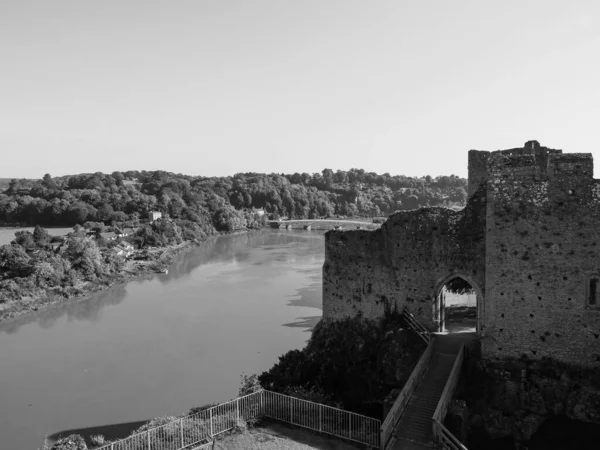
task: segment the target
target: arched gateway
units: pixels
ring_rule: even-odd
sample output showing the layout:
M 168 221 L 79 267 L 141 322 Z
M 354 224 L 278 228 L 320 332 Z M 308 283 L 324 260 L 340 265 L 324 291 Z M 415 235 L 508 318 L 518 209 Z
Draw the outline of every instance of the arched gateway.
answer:
M 600 180 L 593 178 L 593 159 L 590 153 L 568 153 L 540 146 L 537 141 L 529 141 L 522 147 L 491 152 L 472 150 L 468 153 L 468 199 L 464 208 L 457 211 L 437 206 L 395 212 L 376 230 L 329 231 L 325 237 L 325 262 L 323 268 L 323 318 L 329 320 L 339 320 L 351 317 L 379 320 L 391 311 L 409 310 L 427 329 L 449 329 L 450 296 L 444 288 L 458 276 L 470 285 L 475 294 L 474 320 L 483 358 L 528 358 L 534 360 L 550 358 L 561 362 L 593 367 L 600 367 L 600 244 Z M 467 300 L 464 310 L 471 307 Z
M 483 314 L 484 298 L 481 290 L 475 281 L 470 277 L 461 273 L 454 273 L 438 281 L 436 285 L 434 301 L 432 307 L 432 313 L 435 332 L 475 332 L 480 336 L 483 326 Z

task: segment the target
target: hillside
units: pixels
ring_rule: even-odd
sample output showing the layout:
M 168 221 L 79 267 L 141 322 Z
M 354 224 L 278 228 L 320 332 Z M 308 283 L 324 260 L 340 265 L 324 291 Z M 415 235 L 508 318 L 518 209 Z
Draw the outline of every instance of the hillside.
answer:
M 229 177 L 203 177 L 169 173 L 161 171 L 135 171 L 73 175 L 53 178 L 48 173 L 40 180 L 12 180 L 0 195 L 0 223 L 9 224 L 56 226 L 70 226 L 87 222 L 137 222 L 152 210 L 160 211 L 172 218 L 195 222 L 208 232 L 242 229 L 255 220 L 251 210 L 263 208 L 273 218 L 283 217 L 300 219 L 338 216 L 357 217 L 387 216 L 397 210 L 412 209 L 423 206 L 461 207 L 466 198 L 466 180 L 453 175 L 449 176 L 415 178 L 397 175 L 369 173 L 358 169 L 334 172 L 329 168 L 320 173 L 287 175 L 251 173 L 239 174 Z
M 9 186 L 12 179 L 10 178 L 0 178 L 0 192 L 4 191 L 4 190 L 8 189 Z M 38 180 L 30 179 L 26 180 L 32 182 L 34 182 Z

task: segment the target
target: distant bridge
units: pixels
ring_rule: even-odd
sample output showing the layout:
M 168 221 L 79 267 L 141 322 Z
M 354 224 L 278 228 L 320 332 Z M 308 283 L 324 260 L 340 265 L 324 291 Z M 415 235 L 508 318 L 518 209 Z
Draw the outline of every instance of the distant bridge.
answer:
M 272 228 L 287 229 L 302 229 L 325 230 L 330 230 L 338 227 L 342 229 L 355 229 L 359 228 L 366 229 L 375 229 L 379 228 L 381 224 L 373 223 L 372 221 L 362 220 L 349 220 L 315 219 L 301 219 L 299 220 L 268 221 L 268 223 Z

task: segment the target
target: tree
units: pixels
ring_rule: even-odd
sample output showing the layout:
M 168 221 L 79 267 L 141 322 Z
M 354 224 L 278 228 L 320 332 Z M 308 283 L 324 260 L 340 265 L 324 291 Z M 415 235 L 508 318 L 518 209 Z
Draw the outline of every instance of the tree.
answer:
M 49 173 L 46 173 L 43 177 L 42 181 L 42 185 L 48 189 L 53 190 L 58 189 L 57 185 Z
M 16 231 L 15 234 L 15 239 L 10 243 L 15 244 L 20 246 L 27 251 L 32 250 L 36 248 L 36 242 L 32 233 L 28 231 Z
M 65 253 L 70 261 L 73 268 L 81 272 L 87 279 L 102 275 L 103 270 L 102 255 L 95 241 L 90 238 L 82 236 L 72 235 L 66 240 L 67 249 Z
M 98 220 L 105 222 L 109 221 L 111 218 L 113 214 L 114 210 L 111 205 L 107 204 L 109 203 L 103 203 L 97 211 L 97 216 Z
M 68 211 L 67 210 L 68 220 L 69 224 L 81 224 L 85 222 L 89 215 L 87 205 L 82 202 L 77 202 L 77 203 L 70 205 Z
M 334 173 L 332 169 L 324 169 L 322 172 L 323 184 L 324 182 L 325 186 L 329 187 L 333 186 L 334 182 Z
M 7 272 L 12 276 L 23 277 L 29 276 L 34 270 L 31 259 L 23 249 L 23 248 L 18 245 L 4 245 L 0 247 L 0 271 Z
M 43 228 L 38 225 L 36 225 L 36 226 L 33 233 L 33 238 L 35 242 L 38 246 L 45 246 L 50 243 L 51 238 L 49 234 L 46 229 Z
M 409 195 L 402 203 L 405 209 L 411 210 L 413 209 L 417 209 L 419 206 L 419 200 L 417 196 L 415 195 Z

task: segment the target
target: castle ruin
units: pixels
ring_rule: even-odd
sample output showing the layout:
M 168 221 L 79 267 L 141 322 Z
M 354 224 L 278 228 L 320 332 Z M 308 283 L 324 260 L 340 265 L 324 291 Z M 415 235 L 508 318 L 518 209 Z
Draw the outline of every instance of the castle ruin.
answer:
M 443 296 L 439 294 L 449 280 L 460 276 L 473 287 L 477 298 L 477 329 L 483 358 L 520 358 L 539 359 L 547 357 L 560 361 L 588 366 L 600 366 L 600 180 L 593 179 L 593 159 L 590 153 L 564 154 L 559 150 L 541 147 L 537 141 L 529 141 L 524 147 L 491 152 L 471 150 L 468 157 L 468 200 L 464 209 L 457 211 L 438 207 L 396 212 L 377 230 L 330 231 L 326 234 L 325 261 L 323 268 L 323 318 L 327 321 L 359 316 L 369 319 L 379 319 L 390 310 L 406 308 L 433 332 L 443 330 Z

